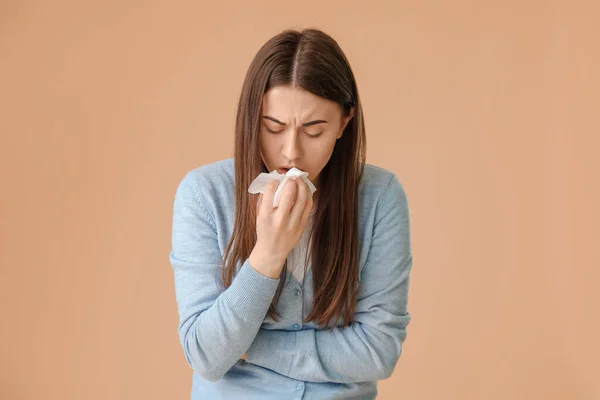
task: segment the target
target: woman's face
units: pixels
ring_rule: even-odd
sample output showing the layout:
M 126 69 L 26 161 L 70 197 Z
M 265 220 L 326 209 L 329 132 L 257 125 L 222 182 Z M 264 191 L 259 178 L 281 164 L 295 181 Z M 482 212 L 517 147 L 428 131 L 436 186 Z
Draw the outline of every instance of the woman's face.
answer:
M 322 98 L 304 90 L 286 86 L 277 86 L 267 91 L 263 97 L 260 135 L 261 155 L 269 171 L 277 169 L 279 173 L 284 173 L 292 167 L 308 172 L 308 178 L 317 186 L 320 173 L 331 157 L 336 142 L 342 135 L 344 128 L 353 116 L 353 111 L 348 117 L 344 117 L 341 107 L 338 103 Z

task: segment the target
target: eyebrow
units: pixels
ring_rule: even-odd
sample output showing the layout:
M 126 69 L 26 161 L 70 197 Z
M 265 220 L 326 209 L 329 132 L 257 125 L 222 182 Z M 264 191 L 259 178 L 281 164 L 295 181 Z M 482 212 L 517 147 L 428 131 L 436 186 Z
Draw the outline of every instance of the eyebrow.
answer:
M 323 120 L 314 120 L 305 123 L 301 126 L 307 127 L 323 123 L 327 123 L 327 121 Z M 270 116 L 266 115 L 264 115 L 263 118 L 266 119 L 270 120 L 274 122 L 283 126 L 286 126 L 286 124 Z

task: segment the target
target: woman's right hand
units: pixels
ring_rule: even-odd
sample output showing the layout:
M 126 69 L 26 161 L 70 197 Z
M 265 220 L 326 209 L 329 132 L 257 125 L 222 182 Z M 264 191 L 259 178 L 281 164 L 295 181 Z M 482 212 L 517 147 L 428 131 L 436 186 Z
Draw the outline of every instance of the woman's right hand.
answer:
M 250 265 L 263 275 L 275 279 L 279 277 L 287 257 L 300 240 L 307 224 L 313 205 L 312 193 L 304 180 L 300 178 L 287 180 L 282 190 L 280 202 L 278 208 L 273 208 L 274 196 L 280 181 L 271 181 L 266 187 L 257 205 L 257 219 L 256 224 L 257 242 L 249 258 Z

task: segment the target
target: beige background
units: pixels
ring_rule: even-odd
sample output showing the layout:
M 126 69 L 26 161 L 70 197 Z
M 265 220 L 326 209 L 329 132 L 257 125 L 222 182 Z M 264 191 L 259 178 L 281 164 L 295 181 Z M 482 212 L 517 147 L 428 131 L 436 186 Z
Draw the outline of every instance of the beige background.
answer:
M 393 377 L 380 383 L 380 399 L 430 400 L 521 399 L 599 399 L 600 275 L 598 158 L 600 94 L 599 7 L 588 3 L 541 1 L 396 1 L 374 3 L 337 1 L 207 3 L 154 1 L 0 1 L 0 317 L 0 399 L 188 399 L 192 375 L 178 342 L 174 287 L 168 259 L 173 198 L 176 185 L 188 169 L 232 155 L 233 124 L 238 95 L 248 63 L 263 42 L 286 27 L 318 27 L 335 36 L 352 63 L 364 103 L 368 138 L 368 161 L 396 171 L 407 190 L 412 213 L 414 265 L 410 304 L 413 317 L 403 355 Z

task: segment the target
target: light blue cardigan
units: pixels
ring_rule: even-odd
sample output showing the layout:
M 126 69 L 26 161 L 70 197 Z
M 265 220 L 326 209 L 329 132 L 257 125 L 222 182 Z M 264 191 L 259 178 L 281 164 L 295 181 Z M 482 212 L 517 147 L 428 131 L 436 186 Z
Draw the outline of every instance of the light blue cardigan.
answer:
M 395 173 L 367 163 L 359 189 L 359 236 L 360 284 L 354 320 L 350 326 L 323 330 L 315 324 L 302 322 L 312 308 L 312 275 L 309 268 L 303 286 L 289 272 L 277 310 L 282 317 L 276 322 L 266 314 L 279 282 L 257 272 L 246 260 L 241 266 L 231 286 L 224 291 L 221 279 L 221 266 L 223 254 L 232 233 L 235 212 L 234 159 L 230 158 L 199 167 L 188 172 L 178 186 L 175 197 L 170 261 L 174 272 L 175 291 L 180 320 L 178 332 L 186 359 L 193 369 L 192 399 L 374 399 L 377 393 L 377 380 L 388 378 L 392 373 L 401 354 L 411 316 L 407 309 L 410 274 L 412 263 L 409 208 L 405 191 Z M 247 361 L 240 359 L 247 352 Z

